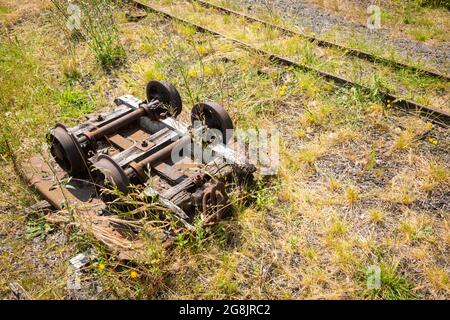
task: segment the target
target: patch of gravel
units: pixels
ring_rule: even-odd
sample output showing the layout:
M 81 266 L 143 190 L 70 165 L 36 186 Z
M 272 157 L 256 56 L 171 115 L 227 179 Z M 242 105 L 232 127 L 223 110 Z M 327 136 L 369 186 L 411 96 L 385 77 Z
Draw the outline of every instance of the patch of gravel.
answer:
M 377 44 L 381 47 L 391 46 L 396 48 L 397 52 L 405 57 L 413 57 L 425 61 L 436 66 L 445 68 L 450 62 L 450 42 L 440 43 L 432 46 L 425 43 L 406 38 L 399 38 L 393 36 L 388 28 L 382 28 L 375 30 L 370 30 L 366 26 L 359 23 L 348 20 L 316 5 L 308 3 L 302 0 L 275 0 L 269 2 L 281 12 L 285 12 L 287 17 L 296 17 L 297 25 L 303 29 L 310 30 L 319 35 L 326 33 L 334 29 L 340 30 L 343 38 L 357 36 L 373 43 Z M 254 5 L 264 5 L 267 0 L 241 0 L 247 5 L 247 9 L 251 12 L 255 9 Z

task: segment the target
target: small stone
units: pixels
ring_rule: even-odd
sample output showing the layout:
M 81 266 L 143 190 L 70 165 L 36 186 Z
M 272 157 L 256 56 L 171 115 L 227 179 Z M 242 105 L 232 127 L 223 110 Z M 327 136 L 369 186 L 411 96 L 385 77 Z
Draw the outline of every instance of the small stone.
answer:
M 69 261 L 71 265 L 75 270 L 79 270 L 80 269 L 89 263 L 89 259 L 88 256 L 82 253 L 74 257 Z

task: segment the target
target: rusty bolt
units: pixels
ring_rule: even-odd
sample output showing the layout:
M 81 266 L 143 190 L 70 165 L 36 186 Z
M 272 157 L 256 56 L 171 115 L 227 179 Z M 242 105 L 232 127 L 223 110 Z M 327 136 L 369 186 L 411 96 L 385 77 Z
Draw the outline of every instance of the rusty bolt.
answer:
M 197 185 L 197 186 L 202 184 L 203 179 L 203 175 L 199 173 L 200 174 L 196 174 L 193 178 L 194 184 Z

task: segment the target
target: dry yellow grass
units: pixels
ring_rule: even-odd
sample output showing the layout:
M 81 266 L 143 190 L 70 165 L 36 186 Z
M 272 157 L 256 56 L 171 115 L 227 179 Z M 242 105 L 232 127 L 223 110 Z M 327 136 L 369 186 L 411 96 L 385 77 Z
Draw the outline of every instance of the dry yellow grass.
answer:
M 49 8 L 51 4 L 50 0 L 30 0 L 26 1 L 4 0 L 0 0 L 0 26 L 2 23 L 6 26 L 9 26 L 21 21 L 28 19 L 40 14 L 44 10 Z
M 396 37 L 406 37 L 414 40 L 425 41 L 431 43 L 445 42 L 450 31 L 449 13 L 444 7 L 430 8 L 420 6 L 420 1 L 401 1 L 380 0 L 369 3 L 378 6 L 382 9 L 381 23 L 383 28 L 387 28 L 391 34 Z M 366 25 L 368 16 L 367 11 L 368 3 L 352 0 L 307 0 L 309 2 L 354 22 Z

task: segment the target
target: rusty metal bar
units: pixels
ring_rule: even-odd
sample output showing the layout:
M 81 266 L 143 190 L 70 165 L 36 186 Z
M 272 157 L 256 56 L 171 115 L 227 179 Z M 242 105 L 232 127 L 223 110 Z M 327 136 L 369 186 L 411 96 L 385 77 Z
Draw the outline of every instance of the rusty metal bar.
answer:
M 87 132 L 83 135 L 90 141 L 98 139 L 103 137 L 109 134 L 115 133 L 119 129 L 130 124 L 148 113 L 144 107 L 140 107 L 140 108 L 132 112 L 125 115 L 120 118 L 97 129 L 93 131 Z

